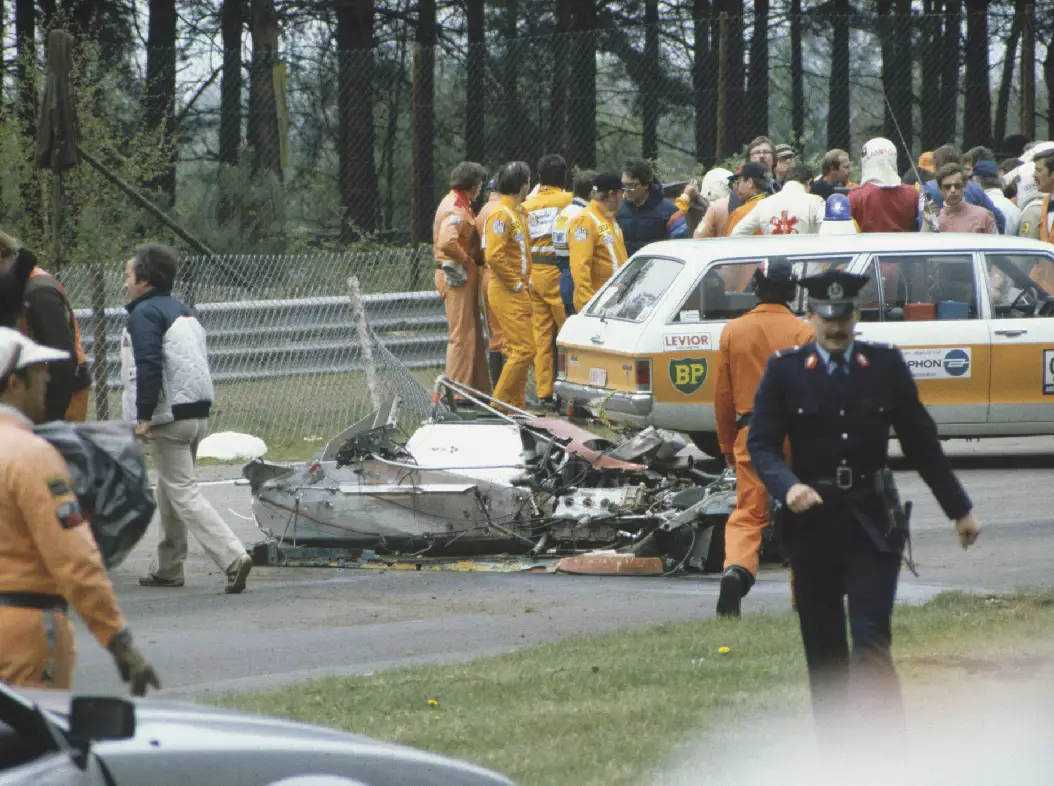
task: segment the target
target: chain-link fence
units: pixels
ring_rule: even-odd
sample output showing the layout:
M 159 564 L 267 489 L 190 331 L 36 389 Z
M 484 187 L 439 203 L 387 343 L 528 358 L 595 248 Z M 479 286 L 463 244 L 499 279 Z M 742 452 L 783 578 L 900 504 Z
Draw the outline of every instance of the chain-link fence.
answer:
M 1049 137 L 1054 83 L 1054 2 L 964 4 L 959 0 L 919 4 L 898 0 L 822 3 L 569 2 L 451 4 L 430 21 L 436 3 L 296 4 L 296 13 L 274 12 L 266 30 L 256 16 L 226 25 L 228 2 L 194 4 L 177 26 L 173 47 L 152 34 L 146 47 L 93 48 L 82 35 L 74 81 L 85 147 L 163 204 L 216 253 L 286 253 L 345 248 L 352 243 L 431 242 L 431 219 L 453 164 L 464 158 L 483 162 L 492 173 L 504 161 L 560 151 L 572 165 L 613 171 L 630 154 L 652 159 L 665 182 L 681 180 L 725 159 L 741 157 L 746 143 L 760 133 L 793 145 L 814 165 L 830 147 L 856 152 L 870 136 L 904 137 L 902 170 L 923 151 L 949 141 L 1010 154 L 1014 135 Z M 21 104 L 38 93 L 43 54 L 38 47 L 28 63 L 4 71 L 0 96 L 0 226 L 45 253 L 51 248 L 51 172 L 31 168 L 35 111 Z M 65 264 L 118 257 L 139 242 L 168 232 L 82 163 L 65 178 L 67 208 L 61 219 Z
M 401 397 L 407 430 L 428 411 L 434 378 L 442 371 L 448 334 L 444 309 L 431 281 L 434 266 L 429 255 L 403 251 L 286 256 L 264 255 L 197 257 L 186 260 L 173 294 L 195 307 L 207 332 L 210 363 L 216 394 L 210 430 L 247 432 L 264 438 L 273 455 L 302 456 L 373 409 L 366 366 L 376 375 L 375 395 Z M 70 267 L 61 277 L 78 319 L 94 382 L 91 416 L 101 419 L 122 418 L 120 359 L 121 335 L 125 322 L 122 264 Z M 364 354 L 356 314 L 361 305 L 368 329 L 369 364 Z M 349 277 L 356 277 L 362 297 L 349 298 Z

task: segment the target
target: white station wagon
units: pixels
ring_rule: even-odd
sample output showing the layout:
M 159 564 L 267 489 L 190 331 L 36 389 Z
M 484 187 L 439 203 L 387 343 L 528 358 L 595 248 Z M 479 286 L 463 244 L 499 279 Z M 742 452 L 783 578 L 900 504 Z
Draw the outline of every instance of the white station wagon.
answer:
M 558 336 L 559 369 L 555 392 L 562 402 L 631 426 L 653 425 L 688 433 L 704 452 L 718 454 L 713 411 L 715 355 L 723 325 L 756 305 L 750 278 L 763 259 L 789 258 L 801 277 L 816 274 L 831 266 L 872 276 L 862 293 L 858 337 L 900 346 L 942 437 L 983 437 L 1054 434 L 1054 245 L 1021 238 L 971 234 L 904 233 L 663 241 L 647 246 L 626 263 L 580 312 L 568 319 Z M 804 293 L 800 288 L 791 310 L 804 315 Z

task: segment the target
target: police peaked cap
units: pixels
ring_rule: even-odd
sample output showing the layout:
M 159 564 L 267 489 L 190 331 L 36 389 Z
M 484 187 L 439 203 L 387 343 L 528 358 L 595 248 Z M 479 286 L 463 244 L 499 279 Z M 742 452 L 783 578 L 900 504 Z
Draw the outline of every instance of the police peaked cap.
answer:
M 617 174 L 613 173 L 602 173 L 597 175 L 594 181 L 594 189 L 599 192 L 605 192 L 615 190 L 621 191 L 622 187 L 621 177 Z
M 841 319 L 852 313 L 856 308 L 860 291 L 869 280 L 869 276 L 849 273 L 839 270 L 829 269 L 821 274 L 807 277 L 801 280 L 801 284 L 808 292 L 809 309 L 824 319 Z

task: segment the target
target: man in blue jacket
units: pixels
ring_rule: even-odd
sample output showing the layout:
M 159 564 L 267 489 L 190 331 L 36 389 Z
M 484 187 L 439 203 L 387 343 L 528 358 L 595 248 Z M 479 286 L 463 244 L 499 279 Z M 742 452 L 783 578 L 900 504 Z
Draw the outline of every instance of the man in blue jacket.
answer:
M 663 240 L 690 236 L 687 222 L 683 213 L 672 201 L 664 197 L 662 185 L 656 180 L 650 163 L 642 158 L 628 158 L 622 166 L 622 185 L 624 197 L 616 218 L 623 233 L 627 254 L 631 256 L 647 244 Z
M 207 421 L 214 396 L 206 349 L 205 331 L 193 311 L 171 294 L 178 266 L 176 252 L 158 243 L 141 246 L 126 264 L 124 285 L 130 299 L 126 307 L 128 318 L 121 345 L 124 418 L 136 421 L 136 435 L 149 443 L 152 462 L 157 475 L 157 496 L 161 533 L 157 557 L 148 574 L 138 581 L 147 587 L 183 587 L 184 565 L 188 551 L 188 532 L 192 532 L 214 563 L 227 575 L 226 593 L 239 593 L 244 589 L 253 561 L 238 538 L 201 492 L 194 467 L 198 445 L 207 434 Z
M 965 202 L 978 206 L 983 207 L 993 214 L 1000 235 L 1005 232 L 1006 220 L 1004 215 L 993 203 L 980 184 L 969 179 L 966 184 L 965 195 Z M 934 150 L 933 155 L 935 171 L 939 171 L 945 164 L 956 163 L 962 166 L 964 162 L 963 156 L 954 145 L 946 144 Z M 943 197 L 935 179 L 927 182 L 923 185 L 923 193 L 935 201 L 939 210 L 943 205 Z M 918 224 L 921 228 L 921 216 Z

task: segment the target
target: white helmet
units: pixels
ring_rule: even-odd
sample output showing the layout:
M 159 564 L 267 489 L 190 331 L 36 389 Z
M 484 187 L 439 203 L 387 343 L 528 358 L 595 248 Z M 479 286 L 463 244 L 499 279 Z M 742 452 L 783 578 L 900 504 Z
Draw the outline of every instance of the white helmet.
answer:
M 1031 148 L 1021 154 L 1018 158 L 1025 163 L 1032 162 L 1038 157 L 1042 158 L 1048 153 L 1054 150 L 1054 142 L 1048 141 L 1038 142 Z
M 893 187 L 901 184 L 901 179 L 897 171 L 897 150 L 895 146 L 890 140 L 879 137 L 869 140 L 863 147 L 861 153 L 861 184 L 872 183 L 881 187 Z
M 1004 187 L 1008 187 L 1016 181 L 1017 185 L 1017 205 L 1019 209 L 1023 209 L 1031 202 L 1044 196 L 1038 189 L 1035 179 L 1035 161 L 1029 161 L 1008 172 L 1003 179 Z
M 720 168 L 713 168 L 703 177 L 700 189 L 700 193 L 710 204 L 729 195 L 730 189 L 728 184 L 729 178 L 733 177 L 733 173 L 726 169 Z

